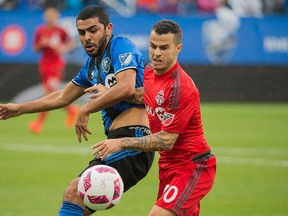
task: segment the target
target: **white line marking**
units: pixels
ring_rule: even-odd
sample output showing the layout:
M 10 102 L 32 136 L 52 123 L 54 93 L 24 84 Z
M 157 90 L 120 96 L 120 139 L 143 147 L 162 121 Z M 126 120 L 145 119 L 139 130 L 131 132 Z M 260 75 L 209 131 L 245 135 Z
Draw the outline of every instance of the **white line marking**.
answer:
M 237 157 L 232 157 L 218 156 L 217 158 L 217 162 L 222 163 L 228 164 L 249 165 L 253 165 L 269 167 L 281 167 L 288 168 L 288 160 L 284 160 L 266 159 L 251 158 Z
M 249 156 L 253 156 L 257 155 L 261 156 L 287 156 L 288 159 L 288 149 L 286 148 L 262 148 L 264 147 L 258 148 L 250 148 L 228 147 L 226 148 L 216 148 L 211 150 L 215 150 L 218 154 L 225 155 L 232 155 Z
M 216 148 L 214 152 L 219 152 L 220 155 L 216 154 L 217 160 L 218 163 L 223 164 L 233 165 L 237 164 L 242 165 L 250 165 L 272 167 L 279 167 L 288 168 L 288 160 L 264 159 L 255 158 L 260 155 L 263 156 L 288 155 L 288 151 L 285 149 L 275 149 L 277 148 L 263 150 L 262 148 L 256 149 L 258 148 Z M 35 145 L 29 144 L 0 144 L 0 150 L 13 151 L 41 153 L 64 154 L 89 155 L 91 155 L 92 151 L 89 146 L 84 147 L 68 146 L 67 147 L 44 144 Z M 223 156 L 228 154 L 230 156 Z M 246 157 L 240 157 L 244 155 Z
M 65 147 L 61 146 L 57 146 L 45 144 L 34 145 L 30 144 L 0 144 L 0 149 L 10 151 L 14 151 L 42 153 L 64 154 L 76 154 L 85 155 L 93 152 L 92 151 L 90 148 L 90 146 L 84 147 L 75 147 L 69 146 Z

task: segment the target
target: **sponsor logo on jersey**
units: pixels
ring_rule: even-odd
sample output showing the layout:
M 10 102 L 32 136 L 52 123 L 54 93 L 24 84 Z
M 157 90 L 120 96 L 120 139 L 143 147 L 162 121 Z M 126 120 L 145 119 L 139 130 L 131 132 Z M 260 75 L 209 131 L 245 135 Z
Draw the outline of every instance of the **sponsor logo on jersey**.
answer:
M 110 71 L 110 67 L 111 61 L 109 57 L 106 57 L 106 58 L 102 60 L 101 64 L 104 72 L 108 73 Z
M 145 106 L 147 114 L 152 116 L 156 115 L 155 114 L 154 110 L 149 106 L 147 105 Z
M 159 106 L 163 104 L 165 100 L 164 99 L 164 91 L 162 90 L 159 92 L 158 93 L 155 98 L 157 105 L 159 105 Z
M 161 121 L 161 123 L 164 119 L 164 115 L 165 111 L 164 108 L 160 107 L 157 107 L 155 110 L 155 112 L 158 117 Z
M 108 89 L 109 88 L 115 85 L 117 82 L 114 74 L 110 73 L 112 74 L 108 74 L 105 79 L 105 85 Z
M 119 55 L 119 59 L 122 67 L 124 65 L 129 65 L 132 60 L 132 52 L 127 53 L 121 54 Z

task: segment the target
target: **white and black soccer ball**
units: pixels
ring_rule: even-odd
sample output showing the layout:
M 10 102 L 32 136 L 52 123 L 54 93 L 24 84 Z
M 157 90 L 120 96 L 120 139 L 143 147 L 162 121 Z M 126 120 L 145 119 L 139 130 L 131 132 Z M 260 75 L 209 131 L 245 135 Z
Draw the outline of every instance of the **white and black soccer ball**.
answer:
M 81 176 L 78 185 L 78 193 L 82 198 L 85 205 L 89 208 L 96 211 L 109 209 L 115 206 L 120 201 L 123 194 L 124 186 L 123 181 L 120 175 L 116 169 L 112 167 L 105 165 L 96 165 L 91 167 L 84 172 Z

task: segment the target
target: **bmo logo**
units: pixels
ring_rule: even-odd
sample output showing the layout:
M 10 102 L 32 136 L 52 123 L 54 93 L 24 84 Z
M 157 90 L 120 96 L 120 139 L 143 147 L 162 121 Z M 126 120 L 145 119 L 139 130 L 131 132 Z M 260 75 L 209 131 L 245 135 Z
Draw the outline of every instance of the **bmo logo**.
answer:
M 5 54 L 14 56 L 19 54 L 22 52 L 26 45 L 27 40 L 26 38 L 26 34 L 22 27 L 18 25 L 9 25 L 3 29 L 0 36 L 0 40 L 1 48 Z
M 117 81 L 114 74 L 112 73 L 110 73 L 110 75 L 109 73 L 105 79 L 105 85 L 107 88 L 111 88 L 113 86 L 117 83 Z

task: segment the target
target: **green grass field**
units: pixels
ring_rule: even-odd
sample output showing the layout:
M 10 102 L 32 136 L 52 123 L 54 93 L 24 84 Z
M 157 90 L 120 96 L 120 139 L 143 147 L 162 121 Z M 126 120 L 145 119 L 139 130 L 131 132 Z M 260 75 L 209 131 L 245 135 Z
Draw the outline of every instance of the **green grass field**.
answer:
M 218 162 L 216 182 L 213 189 L 203 200 L 201 206 L 201 216 L 281 216 L 288 215 L 288 104 L 234 104 L 202 103 L 202 113 L 205 133 L 208 141 L 217 157 Z M 78 143 L 73 128 L 68 129 L 64 127 L 65 111 L 60 110 L 51 112 L 42 134 L 33 134 L 28 131 L 26 126 L 29 121 L 35 118 L 35 114 L 22 116 L 15 119 L 0 122 L 0 216 L 50 216 L 57 215 L 63 192 L 67 185 L 82 169 L 92 157 L 90 146 L 97 141 L 104 139 L 102 124 L 98 114 L 91 116 L 89 125 L 93 133 L 88 142 Z M 157 189 L 157 161 L 155 161 L 153 168 L 146 178 L 124 195 L 120 203 L 111 210 L 101 212 L 94 215 L 113 216 L 138 216 L 147 215 L 155 200 Z

